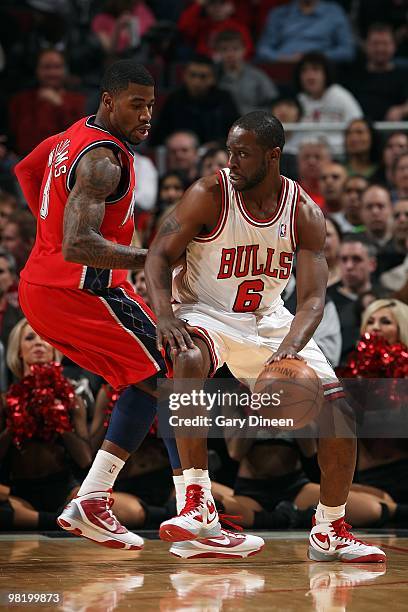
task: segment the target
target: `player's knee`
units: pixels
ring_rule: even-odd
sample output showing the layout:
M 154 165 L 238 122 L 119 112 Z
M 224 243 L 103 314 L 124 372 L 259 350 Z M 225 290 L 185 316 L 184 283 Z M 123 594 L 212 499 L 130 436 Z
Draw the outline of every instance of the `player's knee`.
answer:
M 342 398 L 327 403 L 323 408 L 319 416 L 319 425 L 322 437 L 354 437 L 356 430 L 356 416 L 354 410 L 346 400 Z
M 205 373 L 205 366 L 202 354 L 198 347 L 195 347 L 183 352 L 179 352 L 173 361 L 175 375 L 191 378 L 200 378 L 208 376 L 206 371 Z

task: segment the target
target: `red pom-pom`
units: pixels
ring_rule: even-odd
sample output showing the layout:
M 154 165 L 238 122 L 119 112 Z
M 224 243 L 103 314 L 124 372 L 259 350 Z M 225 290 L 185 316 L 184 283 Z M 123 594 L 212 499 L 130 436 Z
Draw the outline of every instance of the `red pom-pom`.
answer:
M 356 350 L 349 354 L 346 368 L 338 368 L 337 373 L 340 377 L 349 378 L 359 377 L 364 378 L 404 378 L 408 376 L 408 349 L 403 343 L 390 344 L 381 336 L 366 333 L 360 338 Z
M 340 378 L 391 379 L 389 385 L 376 385 L 370 389 L 372 404 L 375 405 L 376 399 L 383 401 L 377 403 L 381 406 L 384 400 L 389 400 L 389 406 L 396 409 L 406 404 L 406 397 L 401 397 L 401 389 L 396 379 L 408 378 L 408 348 L 402 343 L 389 344 L 382 336 L 366 333 L 360 339 L 355 350 L 349 355 L 346 367 L 336 369 L 336 373 Z
M 6 396 L 6 425 L 12 433 L 14 444 L 20 448 L 25 440 L 35 438 L 45 441 L 51 441 L 59 434 L 73 430 L 70 414 L 75 404 L 75 395 L 73 387 L 63 375 L 61 365 L 56 363 L 41 365 L 34 365 L 30 367 L 30 374 L 26 375 L 19 383 L 12 384 Z

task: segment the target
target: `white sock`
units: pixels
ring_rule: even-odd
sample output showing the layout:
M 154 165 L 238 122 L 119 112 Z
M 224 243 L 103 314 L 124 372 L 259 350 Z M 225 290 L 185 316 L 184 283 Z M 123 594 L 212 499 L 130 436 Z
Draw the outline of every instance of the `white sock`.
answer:
M 336 507 L 330 507 L 324 505 L 319 501 L 318 505 L 316 509 L 316 513 L 315 516 L 317 523 L 332 522 L 341 518 L 345 516 L 345 510 L 346 504 L 341 505 Z
M 194 484 L 199 485 L 211 496 L 211 483 L 208 470 L 197 469 L 195 468 L 191 468 L 183 471 L 184 481 L 186 489 L 190 485 Z
M 104 450 L 99 450 L 87 475 L 80 488 L 78 495 L 85 495 L 92 492 L 97 492 L 106 491 L 112 488 L 115 481 L 120 471 L 125 464 L 125 462 L 116 456 Z
M 177 513 L 179 515 L 185 504 L 185 489 L 184 478 L 183 474 L 178 476 L 173 476 L 173 480 L 176 494 L 176 499 Z

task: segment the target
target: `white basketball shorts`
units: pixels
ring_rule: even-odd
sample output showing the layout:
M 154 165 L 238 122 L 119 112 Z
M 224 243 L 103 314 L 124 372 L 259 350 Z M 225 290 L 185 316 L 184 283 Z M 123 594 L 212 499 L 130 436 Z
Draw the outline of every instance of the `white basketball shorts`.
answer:
M 289 331 L 293 316 L 283 305 L 278 307 L 274 312 L 266 315 L 256 315 L 252 313 L 234 313 L 224 312 L 202 303 L 174 305 L 175 315 L 196 329 L 196 334 L 206 342 L 210 353 L 212 364 L 210 376 L 214 375 L 217 369 L 226 363 L 233 376 L 252 389 L 267 360 L 278 348 Z M 311 339 L 299 354 L 321 379 L 326 399 L 333 400 L 344 396 L 344 391 L 334 372 L 332 367 L 314 340 Z

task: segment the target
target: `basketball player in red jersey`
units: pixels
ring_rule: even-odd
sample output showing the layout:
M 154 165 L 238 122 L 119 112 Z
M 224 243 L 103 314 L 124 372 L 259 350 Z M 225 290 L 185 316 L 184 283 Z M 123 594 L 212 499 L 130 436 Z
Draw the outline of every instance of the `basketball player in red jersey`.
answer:
M 101 102 L 96 116 L 81 119 L 65 131 L 44 141 L 16 167 L 16 173 L 30 208 L 38 220 L 36 242 L 26 266 L 21 274 L 19 293 L 21 306 L 32 327 L 45 339 L 76 363 L 102 376 L 115 388 L 124 389 L 113 411 L 105 440 L 77 496 L 64 510 L 57 521 L 62 528 L 111 548 L 140 549 L 144 540 L 123 527 L 112 513 L 111 489 L 120 470 L 131 453 L 136 450 L 148 432 L 156 413 L 155 383 L 157 374 L 166 372 L 165 361 L 157 349 L 154 315 L 126 280 L 128 271 L 143 269 L 146 251 L 129 246 L 133 235 L 133 190 L 135 183 L 132 151 L 128 144 L 137 145 L 148 137 L 154 98 L 154 80 L 145 68 L 131 60 L 122 60 L 108 67 L 101 84 Z M 215 536 L 210 545 L 198 538 L 187 557 L 195 555 L 197 547 L 202 556 L 228 556 L 232 541 L 235 555 L 244 557 L 259 550 L 261 539 L 253 536 L 225 536 L 219 527 L 209 534 Z M 178 497 L 185 497 L 177 480 L 181 473 L 175 440 L 166 440 L 167 446 L 174 473 Z
M 312 338 L 323 312 L 327 279 L 327 264 L 324 256 L 325 224 L 321 210 L 295 182 L 280 175 L 279 162 L 284 143 L 283 126 L 274 116 L 262 111 L 255 111 L 237 120 L 230 130 L 227 142 L 229 157 L 228 167 L 213 176 L 200 179 L 186 193 L 176 208 L 165 220 L 152 244 L 147 257 L 145 271 L 150 300 L 157 317 L 158 347 L 167 344 L 171 347 L 175 379 L 204 379 L 226 362 L 234 376 L 252 388 L 264 365 L 283 358 L 304 359 L 322 380 L 326 401 L 326 416 L 337 410 L 340 414 L 351 415 L 343 390 L 332 369 Z M 321 438 L 319 442 L 319 461 L 321 469 L 321 497 L 313 522 L 309 545 L 309 558 L 316 561 L 385 562 L 385 554 L 378 548 L 355 539 L 344 520 L 345 506 L 355 467 L 356 451 L 355 438 Z M 214 506 L 207 469 L 206 439 L 182 437 L 177 442 L 187 490 L 187 504 L 176 517 L 161 524 L 161 539 L 176 542 L 178 547 L 200 528 Z M 297 259 L 297 311 L 294 317 L 284 308 L 281 296 L 290 276 L 295 251 Z M 174 311 L 171 305 L 171 266 L 186 251 L 186 273 L 176 278 L 174 296 L 179 304 Z

